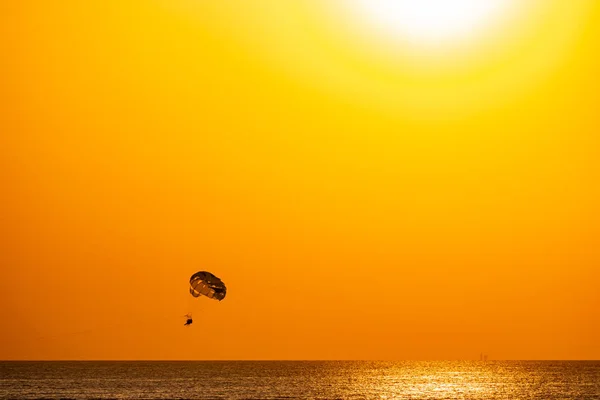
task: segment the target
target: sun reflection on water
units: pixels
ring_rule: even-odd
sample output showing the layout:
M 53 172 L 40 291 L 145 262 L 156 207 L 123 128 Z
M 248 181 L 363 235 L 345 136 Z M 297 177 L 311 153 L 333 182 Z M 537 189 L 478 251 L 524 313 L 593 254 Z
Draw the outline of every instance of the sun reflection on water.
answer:
M 43 363 L 29 362 L 0 363 L 0 398 L 36 399 L 41 397 L 94 398 L 145 398 L 149 399 L 180 398 L 200 399 L 213 398 L 242 399 L 389 399 L 456 400 L 460 399 L 487 400 L 509 400 L 531 398 L 548 400 L 597 398 L 600 391 L 600 362 L 575 362 L 571 361 L 541 362 L 529 361 L 413 362 L 327 361 L 240 361 L 234 362 L 222 361 L 218 362 L 66 362 Z

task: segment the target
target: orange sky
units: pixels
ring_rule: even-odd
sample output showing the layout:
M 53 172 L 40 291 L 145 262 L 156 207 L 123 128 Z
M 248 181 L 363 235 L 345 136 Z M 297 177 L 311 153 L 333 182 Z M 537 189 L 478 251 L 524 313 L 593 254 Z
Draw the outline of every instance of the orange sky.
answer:
M 0 359 L 475 359 L 483 351 L 494 359 L 600 359 L 600 142 L 600 55 L 600 6 L 592 0 L 547 0 L 524 12 L 480 42 L 433 50 L 383 39 L 314 1 L 282 2 L 259 0 L 255 2 L 174 0 L 22 1 L 0 4 L 0 180 L 2 191 L 0 199 Z M 229 286 L 226 300 L 192 299 L 187 290 L 188 276 L 199 270 L 212 271 Z M 194 326 L 184 329 L 182 314 L 194 312 Z

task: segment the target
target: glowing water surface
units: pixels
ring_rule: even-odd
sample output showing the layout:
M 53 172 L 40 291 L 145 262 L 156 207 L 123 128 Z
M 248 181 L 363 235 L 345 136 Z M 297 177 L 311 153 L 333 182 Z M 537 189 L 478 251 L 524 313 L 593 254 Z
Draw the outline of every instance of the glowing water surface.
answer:
M 424 362 L 308 361 L 286 362 L 275 361 L 253 362 L 208 361 L 201 362 L 0 362 L 0 398 L 55 398 L 182 399 L 273 399 L 278 398 L 319 399 L 383 399 L 388 398 L 423 399 L 600 399 L 600 362 L 531 362 L 523 361 L 491 362 Z

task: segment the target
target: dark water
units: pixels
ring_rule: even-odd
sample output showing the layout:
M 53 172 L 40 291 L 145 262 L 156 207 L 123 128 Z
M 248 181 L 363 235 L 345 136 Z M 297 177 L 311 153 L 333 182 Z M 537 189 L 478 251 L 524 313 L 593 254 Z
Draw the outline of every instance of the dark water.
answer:
M 0 398 L 34 399 L 38 398 L 167 399 L 387 399 L 395 398 L 406 399 L 600 399 L 600 362 L 529 362 L 525 361 L 487 362 L 368 362 L 364 361 L 232 362 L 108 362 L 0 362 Z

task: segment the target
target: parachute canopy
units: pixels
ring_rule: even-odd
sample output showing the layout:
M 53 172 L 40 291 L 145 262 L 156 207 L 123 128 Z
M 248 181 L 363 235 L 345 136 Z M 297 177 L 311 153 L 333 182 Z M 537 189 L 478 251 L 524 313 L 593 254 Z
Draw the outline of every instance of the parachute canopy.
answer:
M 226 286 L 219 278 L 208 272 L 204 271 L 200 271 L 190 276 L 190 292 L 193 297 L 199 297 L 202 295 L 212 299 L 218 300 L 220 301 L 226 297 Z

